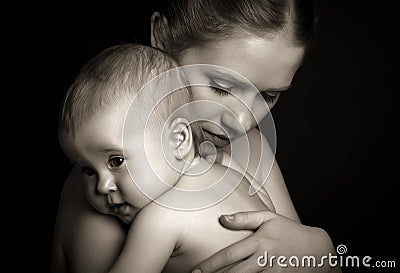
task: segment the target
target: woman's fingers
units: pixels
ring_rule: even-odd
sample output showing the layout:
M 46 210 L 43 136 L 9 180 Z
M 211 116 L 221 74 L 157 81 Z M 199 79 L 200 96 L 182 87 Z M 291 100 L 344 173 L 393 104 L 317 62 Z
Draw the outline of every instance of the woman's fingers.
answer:
M 255 211 L 251 212 L 241 212 L 229 215 L 224 215 L 220 217 L 220 222 L 227 228 L 234 230 L 244 230 L 242 229 L 253 230 L 258 229 L 262 224 L 274 218 L 276 214 L 270 211 Z
M 192 272 L 196 273 L 203 272 L 201 273 L 215 272 L 221 269 L 231 265 L 245 259 L 254 253 L 257 246 L 256 242 L 250 238 L 247 238 L 223 249 L 204 261 L 195 268 Z M 201 271 L 195 271 L 199 269 Z
M 236 265 L 230 269 L 224 272 L 227 273 L 242 273 L 240 272 L 253 273 L 259 272 L 263 269 L 259 266 L 258 267 L 257 259 L 257 255 L 253 255 L 244 261 Z

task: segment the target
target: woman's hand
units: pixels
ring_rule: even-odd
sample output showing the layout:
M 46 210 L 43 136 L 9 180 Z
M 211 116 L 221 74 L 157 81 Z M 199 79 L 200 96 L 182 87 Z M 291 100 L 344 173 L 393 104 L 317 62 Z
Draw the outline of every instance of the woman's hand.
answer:
M 330 255 L 336 256 L 335 250 L 328 234 L 323 229 L 303 225 L 290 219 L 270 211 L 257 211 L 255 212 L 243 212 L 225 216 L 221 216 L 220 221 L 224 226 L 232 230 L 255 230 L 255 233 L 245 239 L 234 244 L 222 250 L 200 264 L 193 272 L 200 272 L 204 273 L 212 272 L 244 272 L 249 273 L 260 272 L 341 272 L 339 267 L 332 268 L 329 264 L 329 258 L 323 259 L 323 266 L 318 266 L 321 262 L 321 257 Z M 302 260 L 303 256 L 314 256 L 316 261 L 316 267 L 309 266 L 307 261 L 302 267 Z M 299 266 L 292 266 L 297 261 L 292 256 L 298 257 Z M 272 256 L 275 256 L 271 265 Z M 267 266 L 262 266 L 266 261 Z M 230 268 L 225 271 L 224 268 Z M 286 258 L 279 258 L 281 256 Z

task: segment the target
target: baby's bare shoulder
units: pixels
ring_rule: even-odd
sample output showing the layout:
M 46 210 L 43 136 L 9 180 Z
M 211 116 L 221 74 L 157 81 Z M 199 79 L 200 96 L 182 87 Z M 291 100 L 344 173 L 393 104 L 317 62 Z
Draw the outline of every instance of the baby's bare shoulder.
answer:
M 175 186 L 187 190 L 196 190 L 214 185 L 216 183 L 231 181 L 232 179 L 240 181 L 243 177 L 240 173 L 234 170 L 222 165 L 218 164 L 214 164 L 209 166 L 209 168 L 205 171 L 201 172 L 197 174 L 184 174 Z

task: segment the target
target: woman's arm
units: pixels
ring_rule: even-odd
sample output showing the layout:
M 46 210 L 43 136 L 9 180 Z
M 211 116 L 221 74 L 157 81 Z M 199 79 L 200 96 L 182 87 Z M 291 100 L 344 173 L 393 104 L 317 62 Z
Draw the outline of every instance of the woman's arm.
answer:
M 249 193 L 253 193 L 254 189 L 252 185 L 257 185 L 254 187 L 259 187 L 260 183 L 257 179 L 253 177 L 250 173 L 243 169 L 243 167 L 238 163 L 227 153 L 223 150 L 219 151 L 218 150 L 217 162 L 216 160 L 217 163 L 235 170 L 245 177 L 244 181 L 248 183 L 249 183 Z M 256 193 L 264 204 L 268 209 L 275 212 L 275 208 L 271 199 L 269 195 L 263 187 L 260 187 L 262 188 L 257 189 Z
M 299 223 L 302 223 L 297 213 L 293 203 L 279 167 L 277 162 L 275 160 L 271 170 L 271 171 L 264 185 L 264 187 L 269 194 L 272 201 L 275 207 L 277 213 L 284 216 L 289 218 Z
M 255 128 L 242 138 L 246 138 L 243 143 L 249 143 L 250 154 L 248 153 L 246 145 L 232 145 L 223 149 L 223 152 L 230 153 L 230 149 L 243 149 L 243 151 L 236 151 L 236 154 L 242 155 L 246 158 L 235 158 L 234 161 L 238 163 L 249 174 L 258 181 L 262 181 L 265 183 L 261 183 L 268 194 L 275 208 L 276 212 L 295 221 L 300 222 L 300 220 L 294 206 L 287 188 L 278 164 L 275 159 L 275 154 L 272 150 L 265 137 L 260 132 L 258 129 Z
M 271 148 L 265 137 L 259 130 L 255 128 L 248 133 L 249 142 L 251 146 L 251 157 L 250 162 L 254 162 L 253 164 L 259 163 L 259 168 L 257 171 L 257 175 L 259 175 L 261 180 L 264 181 L 263 186 L 269 195 L 275 207 L 277 213 L 289 218 L 300 223 L 300 220 L 297 213 L 291 198 L 282 174 L 275 157 L 275 153 Z
M 217 272 L 221 268 L 239 262 L 239 263 L 226 272 L 241 272 L 252 273 L 264 271 L 270 273 L 286 271 L 293 273 L 301 272 L 316 273 L 337 273 L 341 272 L 340 266 L 331 267 L 327 259 L 323 259 L 322 256 L 336 255 L 336 253 L 329 235 L 322 229 L 303 225 L 290 219 L 269 211 L 261 211 L 257 212 L 243 212 L 221 217 L 220 222 L 226 227 L 233 230 L 256 230 L 254 234 L 241 241 L 222 250 L 205 261 L 198 265 L 197 269 L 202 270 L 195 273 Z M 297 266 L 291 266 L 287 260 L 293 256 L 297 257 L 301 261 L 302 257 L 307 256 L 314 256 L 317 264 L 322 264 L 322 266 Z M 273 255 L 275 258 L 275 263 L 263 267 L 258 264 L 260 257 L 265 257 L 266 252 L 270 260 Z M 287 259 L 283 262 L 288 266 L 284 267 L 277 264 L 277 257 L 282 256 Z M 248 256 L 249 251 L 253 254 Z

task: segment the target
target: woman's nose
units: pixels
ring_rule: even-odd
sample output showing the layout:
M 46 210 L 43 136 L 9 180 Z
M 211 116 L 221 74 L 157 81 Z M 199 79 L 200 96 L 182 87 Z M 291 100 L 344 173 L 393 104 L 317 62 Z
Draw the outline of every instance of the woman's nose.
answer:
M 116 185 L 112 176 L 106 176 L 100 178 L 98 183 L 97 186 L 97 191 L 101 194 L 109 194 L 109 193 L 117 190 L 117 185 Z
M 251 91 L 241 94 L 240 98 L 242 101 L 242 110 L 238 116 L 244 115 L 242 116 L 248 119 L 242 122 L 250 122 L 250 128 L 245 127 L 248 130 L 255 126 L 255 125 L 259 123 L 263 120 L 270 110 L 270 105 L 268 105 L 262 97 L 261 93 L 256 90 L 249 90 Z M 248 123 L 242 123 L 247 124 Z
M 247 110 L 242 109 L 244 110 L 238 113 L 228 112 L 223 113 L 221 117 L 221 123 L 224 129 L 227 131 L 228 137 L 232 138 L 236 138 L 242 136 L 252 128 L 254 119 L 251 113 Z

